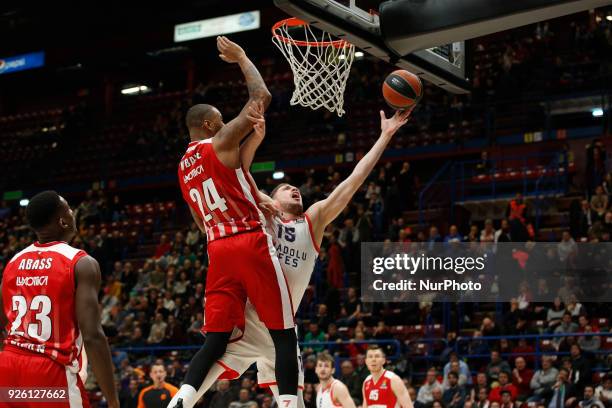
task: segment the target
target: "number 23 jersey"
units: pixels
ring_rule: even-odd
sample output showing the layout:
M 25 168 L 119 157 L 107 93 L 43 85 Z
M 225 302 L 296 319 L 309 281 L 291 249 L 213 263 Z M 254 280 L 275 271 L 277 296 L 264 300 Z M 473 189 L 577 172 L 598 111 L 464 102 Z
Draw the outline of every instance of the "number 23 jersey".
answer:
M 193 211 L 200 216 L 205 225 L 208 242 L 250 230 L 261 229 L 265 224 L 265 219 L 257 206 L 256 187 L 250 175 L 241 168 L 233 169 L 226 166 L 219 160 L 213 147 L 212 138 L 199 141 L 191 142 L 180 162 L 178 170 L 179 182 L 184 199 Z
M 37 353 L 47 355 L 61 364 L 78 371 L 78 359 L 82 344 L 82 338 L 76 317 L 75 306 L 76 284 L 74 274 L 74 268 L 79 259 L 87 255 L 84 251 L 72 247 L 64 242 L 52 242 L 44 244 L 34 243 L 14 256 L 4 270 L 2 284 L 2 296 L 4 312 L 8 319 L 7 329 L 8 335 L 4 341 L 5 349 L 23 353 Z

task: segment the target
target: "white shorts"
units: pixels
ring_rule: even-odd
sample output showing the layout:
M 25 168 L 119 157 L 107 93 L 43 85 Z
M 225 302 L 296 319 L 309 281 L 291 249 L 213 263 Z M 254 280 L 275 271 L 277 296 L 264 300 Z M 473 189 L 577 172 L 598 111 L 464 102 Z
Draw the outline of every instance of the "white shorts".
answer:
M 275 366 L 275 348 L 271 337 L 268 330 L 260 320 L 252 304 L 247 302 L 245 309 L 245 328 L 242 336 L 231 340 L 227 347 L 225 354 L 216 362 L 226 370 L 218 379 L 237 379 L 254 364 L 256 364 L 258 373 L 258 383 L 261 387 L 266 386 L 276 385 Z M 304 384 L 304 374 L 302 361 L 299 346 L 297 346 L 296 351 L 298 359 L 298 366 L 299 370 L 298 381 L 299 388 L 303 388 Z

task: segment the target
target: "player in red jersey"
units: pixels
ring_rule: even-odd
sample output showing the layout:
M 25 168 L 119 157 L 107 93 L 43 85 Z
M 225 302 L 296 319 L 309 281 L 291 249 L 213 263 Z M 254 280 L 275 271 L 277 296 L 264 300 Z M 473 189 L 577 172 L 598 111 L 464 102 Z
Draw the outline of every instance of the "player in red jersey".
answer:
M 384 351 L 379 346 L 369 346 L 366 356 L 366 364 L 370 372 L 370 374 L 363 383 L 362 394 L 363 392 L 363 408 L 413 408 L 413 404 L 409 395 L 408 391 L 401 378 L 394 373 L 384 369 L 386 358 Z
M 92 368 L 109 407 L 119 407 L 118 397 L 114 386 L 113 367 L 109 347 L 100 322 L 98 295 L 101 277 L 98 262 L 84 252 L 67 244 L 76 234 L 76 221 L 68 203 L 54 191 L 46 191 L 33 196 L 26 209 L 26 215 L 29 225 L 36 233 L 38 240 L 14 256 L 4 270 L 0 293 L 0 322 L 7 332 L 0 358 L 0 406 L 5 407 L 44 407 L 48 408 L 71 407 L 90 407 L 79 373 L 80 354 L 83 346 L 87 347 Z M 26 402 L 16 402 L 7 391 L 26 388 L 37 389 L 48 387 L 62 389 L 56 394 L 57 400 L 44 402 L 32 397 Z
M 290 293 L 273 245 L 272 238 L 265 230 L 265 218 L 259 208 L 258 191 L 250 175 L 242 168 L 240 160 L 240 143 L 252 130 L 257 121 L 253 114 L 266 109 L 271 97 L 260 74 L 241 47 L 224 37 L 217 37 L 217 46 L 222 60 L 239 65 L 244 76 L 250 99 L 237 117 L 225 124 L 220 112 L 214 106 L 202 104 L 191 107 L 186 116 L 191 142 L 179 165 L 178 174 L 181 190 L 196 223 L 206 234 L 208 242 L 207 249 L 210 263 L 206 279 L 205 308 L 205 325 L 206 339 L 202 349 L 193 357 L 183 383 L 170 408 L 194 405 L 196 392 L 213 365 L 224 353 L 234 327 L 244 329 L 244 312 L 247 296 L 254 306 L 260 319 L 269 330 L 275 346 L 278 387 L 284 408 L 297 407 L 298 364 L 295 352 L 297 341 L 294 325 L 294 314 Z

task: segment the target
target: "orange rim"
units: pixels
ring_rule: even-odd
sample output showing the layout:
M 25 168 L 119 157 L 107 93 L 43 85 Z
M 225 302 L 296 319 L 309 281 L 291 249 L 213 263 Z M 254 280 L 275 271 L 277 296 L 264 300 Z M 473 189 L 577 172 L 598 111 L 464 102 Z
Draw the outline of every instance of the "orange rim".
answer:
M 323 47 L 332 46 L 336 48 L 345 48 L 350 46 L 350 43 L 344 40 L 326 41 L 308 41 L 296 40 L 284 36 L 276 32 L 279 29 L 283 26 L 294 27 L 307 26 L 308 24 L 302 20 L 293 17 L 291 18 L 285 19 L 278 22 L 272 27 L 272 33 L 274 37 L 283 42 L 300 46 L 308 46 Z

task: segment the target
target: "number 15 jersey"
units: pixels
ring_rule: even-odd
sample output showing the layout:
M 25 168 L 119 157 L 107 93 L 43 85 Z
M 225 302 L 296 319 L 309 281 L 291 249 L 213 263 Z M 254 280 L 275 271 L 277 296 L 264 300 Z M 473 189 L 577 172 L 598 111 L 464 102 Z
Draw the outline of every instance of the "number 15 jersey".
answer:
M 201 217 L 205 225 L 208 242 L 247 231 L 262 228 L 265 224 L 265 219 L 257 206 L 256 188 L 250 176 L 242 168 L 232 169 L 224 165 L 218 158 L 213 148 L 212 138 L 204 140 L 191 142 L 180 163 L 178 171 L 179 182 L 184 199 L 195 213 Z

